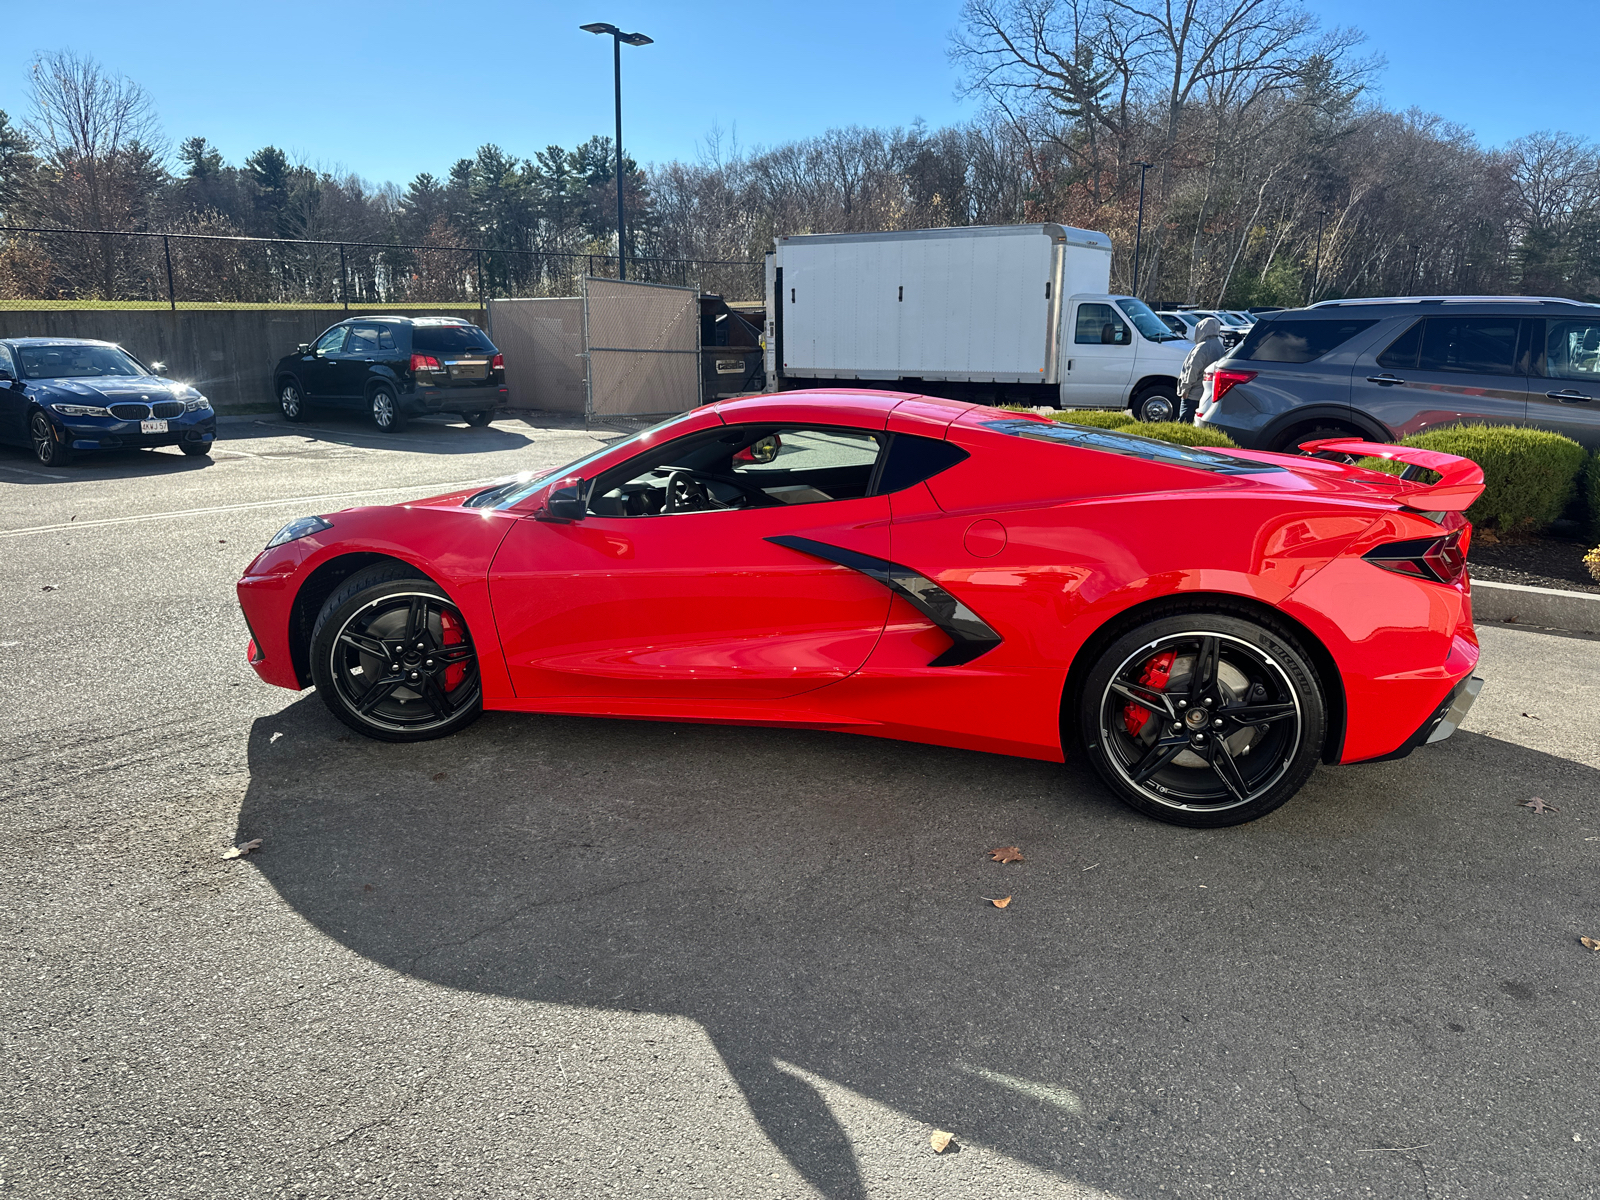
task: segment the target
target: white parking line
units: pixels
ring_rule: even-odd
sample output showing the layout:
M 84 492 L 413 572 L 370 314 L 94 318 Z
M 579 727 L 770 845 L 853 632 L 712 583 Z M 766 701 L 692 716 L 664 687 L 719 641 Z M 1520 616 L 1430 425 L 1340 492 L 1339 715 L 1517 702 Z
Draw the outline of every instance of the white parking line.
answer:
M 238 511 L 314 503 L 322 501 L 342 500 L 412 491 L 427 495 L 443 494 L 470 487 L 478 487 L 507 477 L 503 474 L 474 480 L 432 484 L 423 484 L 296 497 L 137 515 L 63 523 L 9 530 L 0 530 L 0 539 L 53 531 L 72 530 L 173 519 L 180 519 Z
M 64 480 L 69 478 L 68 476 L 29 470 L 0 464 L 0 470 L 10 471 L 26 475 L 56 480 Z

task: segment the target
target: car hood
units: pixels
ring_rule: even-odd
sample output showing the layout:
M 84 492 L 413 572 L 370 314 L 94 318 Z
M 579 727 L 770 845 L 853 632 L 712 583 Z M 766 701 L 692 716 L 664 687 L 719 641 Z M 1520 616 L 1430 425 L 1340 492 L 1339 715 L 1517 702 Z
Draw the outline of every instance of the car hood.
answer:
M 188 398 L 192 388 L 162 377 L 105 376 L 92 378 L 65 378 L 31 381 L 34 391 L 43 399 L 95 402 L 106 404 L 124 401 L 149 402 Z

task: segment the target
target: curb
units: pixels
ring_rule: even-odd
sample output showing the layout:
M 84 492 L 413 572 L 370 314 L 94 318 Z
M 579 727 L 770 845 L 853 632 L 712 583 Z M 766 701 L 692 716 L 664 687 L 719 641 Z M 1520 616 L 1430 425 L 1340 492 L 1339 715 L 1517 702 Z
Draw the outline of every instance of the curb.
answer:
M 1492 621 L 1521 624 L 1580 632 L 1600 633 L 1600 593 L 1587 593 L 1510 584 L 1484 580 L 1473 580 L 1471 586 L 1472 610 L 1475 621 L 1480 623 Z

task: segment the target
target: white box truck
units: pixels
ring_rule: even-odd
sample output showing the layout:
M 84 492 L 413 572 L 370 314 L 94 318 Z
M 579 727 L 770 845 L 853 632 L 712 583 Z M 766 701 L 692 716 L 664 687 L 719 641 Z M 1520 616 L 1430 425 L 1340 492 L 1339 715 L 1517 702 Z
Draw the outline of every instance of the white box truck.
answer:
M 1105 234 L 1051 224 L 779 237 L 766 261 L 766 372 L 769 390 L 827 386 L 887 388 L 992 403 L 1047 404 L 1062 408 L 1133 409 L 1143 420 L 1169 419 L 1177 414 L 1176 382 L 1191 342 L 1173 333 L 1141 300 L 1109 293 L 1111 243 Z

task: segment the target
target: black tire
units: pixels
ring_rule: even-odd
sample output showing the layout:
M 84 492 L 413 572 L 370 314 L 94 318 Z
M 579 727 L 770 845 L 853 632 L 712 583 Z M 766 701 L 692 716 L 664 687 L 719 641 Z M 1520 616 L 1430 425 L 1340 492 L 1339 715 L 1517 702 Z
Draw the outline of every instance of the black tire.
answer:
M 1170 385 L 1152 385 L 1139 392 L 1134 398 L 1130 407 L 1132 413 L 1140 422 L 1177 421 L 1181 410 L 1181 402 L 1174 387 Z
M 1252 821 L 1281 806 L 1303 786 L 1321 757 L 1326 728 L 1326 705 L 1315 670 L 1290 633 L 1224 602 L 1156 618 L 1121 635 L 1104 648 L 1085 679 L 1077 704 L 1079 742 L 1110 789 L 1129 806 L 1160 821 L 1197 828 L 1218 828 Z
M 31 446 L 39 463 L 47 467 L 65 467 L 73 461 L 73 451 L 43 411 L 35 410 L 30 418 L 29 426 Z
M 278 387 L 278 398 L 280 410 L 286 421 L 297 423 L 307 420 L 307 408 L 303 394 L 295 380 L 281 380 Z
M 190 443 L 186 442 L 179 445 L 180 450 L 184 455 L 192 457 L 209 457 L 212 448 L 210 443 Z
M 1275 452 L 1292 454 L 1299 453 L 1298 448 L 1302 443 L 1314 440 L 1332 438 L 1355 438 L 1363 440 L 1370 440 L 1366 434 L 1353 427 L 1330 422 L 1326 422 L 1300 428 L 1280 436 L 1273 448 Z
M 497 414 L 492 410 L 479 412 L 462 414 L 465 420 L 470 426 L 479 427 L 487 427 Z
M 482 714 L 482 691 L 474 644 L 464 618 L 440 587 L 404 565 L 389 562 L 351 575 L 324 603 L 312 630 L 310 658 L 312 681 L 331 712 L 352 729 L 377 740 L 404 742 L 428 740 L 457 732 Z
M 386 385 L 381 385 L 373 389 L 368 399 L 368 412 L 374 424 L 382 433 L 398 433 L 406 427 L 407 419 L 393 390 Z

